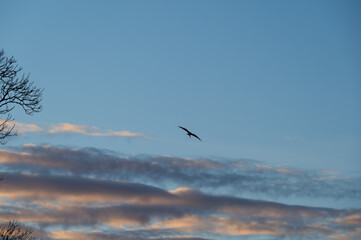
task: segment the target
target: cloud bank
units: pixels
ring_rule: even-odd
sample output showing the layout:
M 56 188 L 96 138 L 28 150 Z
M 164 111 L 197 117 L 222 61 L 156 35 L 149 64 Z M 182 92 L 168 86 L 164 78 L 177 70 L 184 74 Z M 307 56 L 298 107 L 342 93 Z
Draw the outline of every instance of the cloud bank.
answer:
M 339 198 L 361 199 L 361 176 L 343 177 L 336 173 L 328 171 L 308 171 L 300 169 L 294 169 L 287 167 L 276 167 L 267 165 L 257 161 L 242 159 L 237 160 L 197 159 L 182 158 L 170 156 L 152 156 L 148 155 L 130 156 L 125 156 L 106 150 L 93 148 L 75 149 L 63 147 L 26 145 L 20 147 L 14 147 L 10 151 L 0 150 L 0 163 L 14 171 L 25 171 L 36 173 L 68 174 L 86 177 L 90 176 L 104 179 L 123 180 L 150 184 L 164 188 L 175 188 L 186 186 L 208 192 L 217 193 L 221 191 L 227 191 L 237 196 L 241 196 L 246 193 L 256 193 L 262 196 L 285 197 L 291 196 L 300 197 L 326 198 L 341 199 Z
M 359 179 L 345 179 L 339 178 L 319 180 L 323 175 L 337 175 L 331 172 L 310 173 L 305 171 L 282 167 L 275 167 L 251 160 L 188 159 L 169 156 L 122 156 L 110 151 L 92 148 L 76 149 L 63 147 L 26 145 L 0 151 L 0 175 L 5 178 L 0 183 L 0 222 L 15 219 L 39 229 L 45 239 L 199 239 L 258 239 L 263 236 L 269 239 L 313 239 L 356 239 L 361 237 L 361 209 L 350 209 L 328 208 L 320 206 L 305 206 L 241 197 L 244 192 L 263 191 L 264 196 L 276 194 L 287 196 L 299 195 L 311 197 L 340 198 L 340 191 L 346 198 L 360 198 Z M 225 186 L 229 191 L 224 192 Z

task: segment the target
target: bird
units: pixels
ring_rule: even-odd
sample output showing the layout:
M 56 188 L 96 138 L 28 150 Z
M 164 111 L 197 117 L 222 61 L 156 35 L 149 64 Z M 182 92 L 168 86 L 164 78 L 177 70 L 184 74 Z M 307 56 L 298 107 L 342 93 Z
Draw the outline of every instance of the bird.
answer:
M 187 134 L 189 137 L 193 136 L 201 141 L 201 139 L 195 134 L 191 132 L 187 129 L 181 126 L 177 126 L 187 132 Z

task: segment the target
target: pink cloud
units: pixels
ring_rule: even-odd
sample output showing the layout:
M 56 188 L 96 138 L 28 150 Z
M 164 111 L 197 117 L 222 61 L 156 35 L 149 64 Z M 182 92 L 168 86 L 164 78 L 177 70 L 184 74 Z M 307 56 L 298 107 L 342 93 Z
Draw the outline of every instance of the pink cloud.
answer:
M 151 139 L 151 137 L 144 135 L 146 134 L 127 131 L 123 131 L 103 130 L 97 127 L 91 126 L 71 124 L 71 123 L 44 124 L 30 124 L 18 122 L 9 122 L 8 125 L 15 125 L 15 129 L 17 130 L 19 134 L 23 135 L 27 132 L 41 133 L 54 134 L 69 133 L 73 133 L 80 134 L 88 136 L 113 137 L 127 137 L 142 138 L 146 138 Z

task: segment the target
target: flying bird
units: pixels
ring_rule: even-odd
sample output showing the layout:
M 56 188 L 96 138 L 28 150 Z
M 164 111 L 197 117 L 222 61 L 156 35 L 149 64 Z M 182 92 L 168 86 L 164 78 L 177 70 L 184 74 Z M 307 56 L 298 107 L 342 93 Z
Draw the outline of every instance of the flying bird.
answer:
M 183 127 L 179 126 L 177 126 L 187 132 L 187 134 L 189 137 L 193 136 L 201 141 L 201 139 L 195 134 L 191 132 L 187 129 Z

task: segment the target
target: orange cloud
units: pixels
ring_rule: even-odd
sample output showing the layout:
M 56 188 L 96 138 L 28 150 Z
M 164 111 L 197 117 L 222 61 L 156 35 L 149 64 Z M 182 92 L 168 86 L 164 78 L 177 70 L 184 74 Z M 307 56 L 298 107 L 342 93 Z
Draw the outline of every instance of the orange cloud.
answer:
M 94 126 L 78 125 L 69 123 L 47 124 L 42 124 L 42 127 L 36 124 L 29 124 L 18 122 L 10 121 L 6 124 L 11 128 L 13 124 L 20 135 L 24 135 L 24 133 L 29 132 L 46 133 L 50 134 L 69 133 L 75 133 L 90 136 L 99 136 L 128 137 L 132 137 L 147 138 L 149 139 L 152 138 L 141 133 L 136 133 L 128 131 L 120 131 L 106 130 L 106 131 Z
M 52 233 L 51 231 L 50 237 L 54 239 L 63 239 L 61 240 L 70 239 L 74 239 L 83 240 L 87 239 L 87 237 L 83 232 L 79 231 L 53 231 Z
M 43 130 L 42 128 L 35 124 L 29 124 L 17 122 L 14 122 L 15 126 L 19 133 L 28 132 L 42 132 Z
M 195 215 L 188 215 L 183 217 L 162 221 L 154 224 L 149 228 L 165 228 L 174 229 L 178 231 L 187 232 L 206 232 L 215 234 L 232 235 L 283 235 L 284 232 L 276 230 L 277 229 L 274 222 L 267 222 L 263 223 L 251 222 L 223 217 L 213 216 L 203 217 Z M 277 225 L 281 225 L 278 222 Z
M 51 134 L 62 133 L 77 133 L 90 136 L 105 136 L 126 137 L 132 137 L 151 138 L 141 133 L 135 133 L 127 131 L 111 131 L 113 130 L 104 131 L 99 128 L 94 126 L 90 127 L 85 125 L 78 125 L 67 123 L 60 123 L 58 124 L 51 124 L 48 130 L 47 129 L 47 133 Z
M 35 124 L 28 124 L 9 120 L 4 124 L 9 128 L 13 127 L 15 124 L 15 129 L 20 135 L 24 135 L 25 132 L 42 132 L 43 130 L 41 127 Z M 0 120 L 1 124 L 7 120 L 1 119 Z
M 330 235 L 327 237 L 331 239 L 344 240 L 357 240 L 353 237 L 351 237 L 343 234 L 335 233 Z
M 350 224 L 359 225 L 361 228 L 361 215 L 352 215 L 348 216 L 346 218 L 334 220 L 336 221 L 334 222 L 346 224 Z
M 52 124 L 50 125 L 50 129 L 46 132 L 52 134 L 56 133 L 67 132 L 69 132 L 78 133 L 87 135 L 90 132 L 99 131 L 99 128 L 95 127 L 90 127 L 83 125 L 77 125 L 66 123 L 60 123 L 58 124 Z

